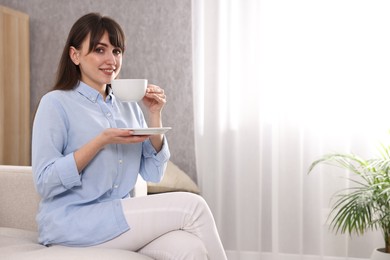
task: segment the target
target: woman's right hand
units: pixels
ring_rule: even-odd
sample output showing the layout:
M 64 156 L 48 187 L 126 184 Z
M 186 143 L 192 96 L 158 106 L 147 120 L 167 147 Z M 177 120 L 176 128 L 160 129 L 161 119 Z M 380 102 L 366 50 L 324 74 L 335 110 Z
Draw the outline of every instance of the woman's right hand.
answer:
M 103 146 L 109 144 L 127 144 L 143 142 L 144 141 L 150 137 L 149 135 L 135 135 L 134 136 L 133 131 L 124 129 L 113 128 L 110 128 L 106 129 L 101 133 L 99 137 L 101 138 Z

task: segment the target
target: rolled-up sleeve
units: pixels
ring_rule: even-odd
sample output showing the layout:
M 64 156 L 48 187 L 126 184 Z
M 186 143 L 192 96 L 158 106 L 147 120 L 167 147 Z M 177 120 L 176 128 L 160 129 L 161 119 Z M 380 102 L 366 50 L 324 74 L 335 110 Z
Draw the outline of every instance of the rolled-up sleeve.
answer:
M 51 96 L 47 95 L 42 98 L 35 116 L 34 121 L 32 137 L 32 164 L 35 183 L 37 190 L 43 198 L 49 198 L 64 192 L 73 187 L 81 185 L 81 179 L 77 169 L 75 161 L 72 153 L 66 154 L 62 153 L 67 144 L 67 124 L 66 115 L 63 111 L 59 102 Z
M 141 162 L 141 169 L 140 174 L 144 180 L 152 182 L 160 182 L 164 174 L 168 161 L 170 157 L 170 153 L 167 140 L 164 135 L 162 149 L 158 152 L 156 151 L 150 141 L 149 139 L 143 143 L 143 158 Z

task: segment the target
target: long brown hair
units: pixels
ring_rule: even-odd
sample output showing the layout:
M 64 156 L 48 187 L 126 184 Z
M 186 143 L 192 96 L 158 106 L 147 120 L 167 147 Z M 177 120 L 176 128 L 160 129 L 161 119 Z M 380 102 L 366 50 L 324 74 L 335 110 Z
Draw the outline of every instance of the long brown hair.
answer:
M 86 37 L 90 34 L 89 53 L 94 50 L 105 32 L 108 32 L 110 43 L 114 46 L 120 48 L 124 53 L 125 47 L 125 36 L 123 31 L 119 24 L 109 17 L 103 16 L 98 13 L 89 13 L 78 19 L 72 27 L 70 31 L 65 45 L 63 51 L 58 68 L 56 82 L 53 89 L 66 90 L 70 90 L 77 86 L 81 78 L 81 73 L 78 65 L 75 65 L 72 61 L 69 54 L 70 47 L 72 46 L 77 49 L 80 49 L 82 44 Z

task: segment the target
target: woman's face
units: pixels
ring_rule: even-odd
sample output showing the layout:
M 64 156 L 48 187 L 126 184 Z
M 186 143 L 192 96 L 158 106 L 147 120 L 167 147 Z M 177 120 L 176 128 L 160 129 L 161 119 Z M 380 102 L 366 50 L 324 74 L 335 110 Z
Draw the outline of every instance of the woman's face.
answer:
M 74 63 L 79 66 L 81 73 L 81 81 L 98 90 L 99 92 L 104 93 L 106 88 L 106 84 L 109 84 L 119 73 L 122 63 L 122 50 L 110 44 L 108 33 L 105 31 L 100 41 L 96 46 L 95 49 L 88 53 L 90 40 L 90 35 L 87 36 L 82 45 L 80 51 L 71 46 L 70 55 Z

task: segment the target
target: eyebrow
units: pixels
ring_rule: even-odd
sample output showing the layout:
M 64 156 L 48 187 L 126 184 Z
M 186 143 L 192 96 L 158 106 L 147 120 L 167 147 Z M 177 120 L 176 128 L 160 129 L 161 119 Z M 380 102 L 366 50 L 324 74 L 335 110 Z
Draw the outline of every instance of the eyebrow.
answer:
M 106 48 L 110 47 L 108 46 L 110 45 L 102 42 L 98 42 L 95 46 L 96 47 L 100 45 Z M 117 46 L 118 47 L 112 46 L 115 48 L 120 48 L 121 50 L 122 52 L 123 50 L 121 47 Z
M 108 44 L 102 43 L 103 42 L 99 42 L 95 45 L 102 45 L 106 47 L 108 47 Z

